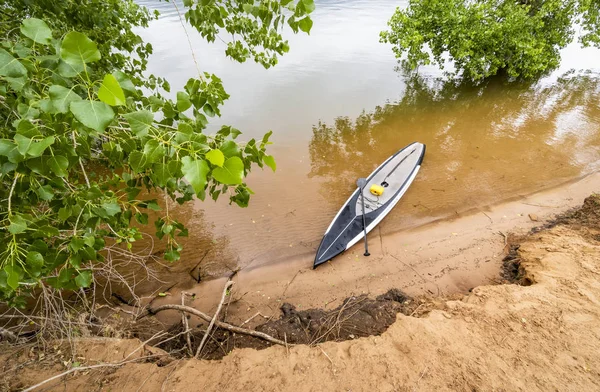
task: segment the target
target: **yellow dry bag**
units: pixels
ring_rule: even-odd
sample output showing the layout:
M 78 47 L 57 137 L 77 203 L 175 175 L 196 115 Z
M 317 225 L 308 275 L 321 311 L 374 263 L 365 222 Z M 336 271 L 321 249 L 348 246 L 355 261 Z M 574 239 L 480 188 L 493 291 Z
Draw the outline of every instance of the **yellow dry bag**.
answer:
M 381 196 L 384 192 L 384 187 L 376 184 L 373 184 L 370 188 L 371 195 L 372 194 L 376 196 Z

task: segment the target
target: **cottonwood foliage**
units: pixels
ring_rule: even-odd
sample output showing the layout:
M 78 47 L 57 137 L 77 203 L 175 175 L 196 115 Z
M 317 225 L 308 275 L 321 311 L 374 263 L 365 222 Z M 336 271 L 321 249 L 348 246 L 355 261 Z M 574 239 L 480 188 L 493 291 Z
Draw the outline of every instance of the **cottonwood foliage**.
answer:
M 557 67 L 560 62 L 560 50 L 574 40 L 576 30 L 582 32 L 578 40 L 585 46 L 600 45 L 600 2 L 593 0 L 537 0 L 529 1 L 507 0 L 410 0 L 407 9 L 398 9 L 388 23 L 390 29 L 381 33 L 381 41 L 393 44 L 393 50 L 405 69 L 414 70 L 420 65 L 434 64 L 443 67 L 452 62 L 455 69 L 454 75 L 458 74 L 467 79 L 476 81 L 502 72 L 513 78 L 530 78 L 538 76 Z
M 23 19 L 16 30 L 5 31 L 0 47 L 0 193 L 0 299 L 14 306 L 24 306 L 26 295 L 41 285 L 72 290 L 89 287 L 93 282 L 94 267 L 103 261 L 102 250 L 109 244 L 121 244 L 128 247 L 142 236 L 138 226 L 149 224 L 149 211 L 154 211 L 156 235 L 167 240 L 166 260 L 177 261 L 182 250 L 176 238 L 187 235 L 187 229 L 160 207 L 158 201 L 147 195 L 162 195 L 181 204 L 196 198 L 200 199 L 226 197 L 238 206 L 247 207 L 252 190 L 243 181 L 253 166 L 276 168 L 274 158 L 266 153 L 271 131 L 261 139 L 238 142 L 240 131 L 230 126 L 223 126 L 212 134 L 205 132 L 211 117 L 220 115 L 220 108 L 228 97 L 219 78 L 206 72 L 191 80 L 170 99 L 165 97 L 171 88 L 166 80 L 152 76 L 142 77 L 150 47 L 141 43 L 128 47 L 96 42 L 83 32 L 62 30 L 70 23 L 64 16 L 55 31 L 44 19 L 32 18 Z M 282 16 L 284 11 L 291 13 L 287 24 L 293 26 L 293 17 L 307 18 L 312 1 L 301 0 L 298 4 L 283 0 L 279 2 L 263 1 L 249 8 L 228 3 L 217 7 L 217 2 L 186 3 L 190 22 L 199 29 L 230 24 L 226 15 L 238 15 L 236 22 L 249 53 L 266 66 L 274 64 L 287 45 L 278 32 L 282 27 L 266 20 L 262 4 L 288 6 L 284 9 L 264 11 Z M 223 20 L 216 19 L 206 22 L 201 14 L 189 15 L 217 8 Z M 136 10 L 130 23 L 147 24 L 148 12 Z M 82 4 L 91 17 L 95 13 L 93 0 Z M 122 48 L 116 63 L 105 59 L 116 54 L 114 48 Z M 229 54 L 242 62 L 241 54 Z M 87 22 L 83 31 L 94 25 Z

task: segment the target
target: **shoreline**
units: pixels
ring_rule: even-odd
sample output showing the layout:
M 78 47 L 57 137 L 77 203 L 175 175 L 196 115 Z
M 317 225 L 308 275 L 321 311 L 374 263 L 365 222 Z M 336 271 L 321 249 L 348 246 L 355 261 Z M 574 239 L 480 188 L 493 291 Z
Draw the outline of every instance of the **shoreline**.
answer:
M 600 313 L 598 309 L 600 265 L 600 195 L 587 196 L 582 204 L 541 227 L 515 239 L 513 263 L 518 267 L 521 284 L 479 285 L 465 295 L 442 295 L 438 298 L 408 298 L 398 291 L 391 291 L 383 298 L 350 297 L 343 305 L 327 313 L 314 308 L 302 314 L 289 306 L 284 317 L 262 324 L 257 330 L 279 338 L 278 345 L 241 343 L 235 333 L 213 334 L 213 351 L 223 350 L 224 356 L 216 360 L 179 357 L 184 340 L 170 348 L 134 338 L 88 337 L 57 341 L 45 349 L 25 346 L 11 348 L 1 355 L 5 368 L 20 369 L 6 376 L 3 384 L 9 391 L 43 381 L 49 390 L 105 389 L 163 391 L 187 391 L 193 389 L 278 391 L 284 389 L 307 391 L 326 389 L 395 391 L 400 390 L 594 390 L 598 389 L 600 372 L 593 365 L 600 360 L 597 348 Z M 538 195 L 524 202 L 566 200 L 571 204 L 585 187 L 596 186 L 596 175 L 591 182 L 580 183 L 560 195 Z M 313 337 L 321 338 L 333 331 L 332 340 L 316 342 Z M 489 215 L 491 219 L 505 209 L 496 209 Z M 180 335 L 173 329 L 171 338 L 161 340 L 166 342 Z M 309 343 L 299 341 L 305 333 Z M 194 334 L 194 344 L 201 335 Z
M 582 204 L 584 198 L 597 191 L 600 183 L 600 172 L 596 172 L 555 187 L 527 195 L 521 195 L 489 207 L 472 209 L 460 215 L 434 221 L 415 228 L 403 230 L 384 236 L 376 229 L 370 234 L 371 257 L 363 257 L 361 243 L 316 270 L 312 269 L 313 253 L 302 254 L 283 262 L 272 262 L 242 269 L 234 277 L 233 300 L 228 309 L 228 319 L 234 323 L 243 321 L 258 312 L 268 317 L 279 317 L 279 307 L 286 301 L 301 309 L 316 308 L 334 308 L 347 296 L 366 294 L 373 296 L 382 294 L 391 288 L 397 288 L 412 296 L 436 296 L 463 293 L 476 286 L 497 282 L 504 255 L 505 237 L 509 233 L 522 234 L 552 218 L 557 214 Z M 214 311 L 226 277 L 202 282 L 195 286 L 183 285 L 172 288 L 169 296 L 152 299 L 153 305 L 178 303 L 181 290 L 197 295 L 190 305 L 208 312 Z M 166 324 L 180 321 L 180 315 L 175 312 L 164 312 L 157 317 Z M 530 215 L 538 218 L 536 222 L 531 219 Z

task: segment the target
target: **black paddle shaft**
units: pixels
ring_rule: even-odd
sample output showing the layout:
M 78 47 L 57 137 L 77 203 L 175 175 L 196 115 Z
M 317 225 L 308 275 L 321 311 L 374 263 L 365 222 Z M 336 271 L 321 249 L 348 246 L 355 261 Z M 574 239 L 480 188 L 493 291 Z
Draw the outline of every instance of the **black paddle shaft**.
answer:
M 368 249 L 367 231 L 366 224 L 365 212 L 364 195 L 364 187 L 366 184 L 366 179 L 361 178 L 357 182 L 359 189 L 361 193 L 362 215 L 363 226 L 365 243 L 365 251 L 364 256 L 370 256 Z

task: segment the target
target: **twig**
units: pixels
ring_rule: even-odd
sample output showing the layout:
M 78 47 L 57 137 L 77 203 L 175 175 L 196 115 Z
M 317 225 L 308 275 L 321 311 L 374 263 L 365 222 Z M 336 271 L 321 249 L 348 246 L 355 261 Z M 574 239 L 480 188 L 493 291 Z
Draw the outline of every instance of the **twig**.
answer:
M 284 296 L 286 292 L 289 287 L 293 282 L 297 276 L 302 270 L 298 270 L 296 273 L 286 286 L 281 296 L 282 297 Z
M 215 325 L 219 328 L 225 329 L 233 332 L 247 335 L 257 337 L 272 343 L 285 346 L 285 342 L 282 341 L 271 336 L 261 332 L 239 327 L 216 320 Z M 206 314 L 196 309 L 186 306 L 171 304 L 167 304 L 156 307 L 155 309 L 150 310 L 150 313 L 157 313 L 161 311 L 168 310 L 184 311 L 194 315 L 206 321 L 210 321 L 213 319 Z
M 185 332 L 187 345 L 188 347 L 189 355 L 192 355 L 193 351 L 190 334 L 190 330 L 189 325 L 186 314 L 183 312 L 181 312 L 182 322 L 183 327 Z M 185 297 L 187 293 L 182 291 L 181 296 L 181 305 L 185 305 Z
M 557 206 L 545 205 L 533 203 L 521 202 L 521 204 L 523 204 L 533 206 L 547 208 L 560 208 Z
M 209 324 L 205 334 L 201 342 L 196 351 L 195 358 L 199 359 L 202 349 L 218 317 L 226 297 L 228 289 L 235 283 L 229 279 L 225 285 L 223 290 L 221 299 L 216 311 L 212 319 Z
M 178 360 L 175 364 L 171 370 L 167 375 L 167 376 L 163 382 L 161 386 L 161 392 L 165 390 L 166 385 L 171 375 L 177 368 L 177 364 L 178 364 L 180 360 Z
M 193 61 L 196 67 L 198 74 L 200 80 L 204 80 L 204 79 L 200 70 L 195 54 L 191 40 L 185 25 L 181 14 L 176 1 L 173 1 L 173 5 L 174 5 L 178 15 L 181 24 L 184 31 L 186 35 L 189 46 L 192 56 Z
M 10 218 L 11 215 L 11 201 L 15 186 L 16 186 L 16 183 L 19 177 L 19 173 L 15 173 L 14 179 L 9 192 L 8 198 L 8 202 L 7 211 Z
M 500 231 L 496 232 L 501 235 L 502 237 L 503 235 L 504 241 L 504 245 L 506 246 L 508 242 L 508 240 L 507 235 Z
M 285 332 L 284 333 L 284 340 L 287 353 L 287 354 L 289 358 L 289 347 L 287 341 L 287 336 Z
M 150 356 L 141 357 L 129 360 L 123 360 L 119 362 L 113 363 L 103 363 L 89 366 L 77 367 L 71 369 L 56 375 L 45 380 L 28 388 L 21 391 L 22 392 L 30 392 L 45 384 L 54 380 L 59 379 L 65 376 L 74 372 L 79 371 L 90 370 L 105 367 L 119 367 L 125 364 L 160 356 L 169 355 L 167 354 L 155 354 Z
M 486 212 L 482 211 L 481 212 L 491 221 L 489 222 L 493 223 L 493 220 L 492 219 Z
M 333 367 L 334 366 L 335 366 L 332 360 L 329 356 L 320 346 L 320 345 L 318 346 L 321 351 L 329 361 Z
M 88 188 L 90 188 L 90 182 L 84 167 L 82 160 L 80 156 L 79 161 L 80 167 L 86 183 Z M 76 141 L 76 139 L 75 132 L 72 132 L 73 147 L 75 151 L 78 145 Z
M 261 316 L 266 319 L 268 319 L 268 317 L 263 315 L 259 312 L 256 313 L 241 324 L 240 323 L 240 327 L 246 324 L 252 320 L 256 317 L 260 315 Z
M 210 250 L 211 249 L 207 250 L 200 260 L 189 272 L 190 276 L 198 283 L 200 283 L 201 279 L 201 273 L 200 268 L 198 274 L 198 278 L 195 278 L 192 273 L 193 273 L 194 270 L 199 267 L 199 266 L 206 257 L 210 251 Z
M 422 372 L 414 387 L 413 390 L 415 392 L 417 391 L 418 385 L 420 381 L 426 373 L 428 369 L 428 366 L 426 366 Z
M 418 307 L 413 310 L 409 316 L 410 317 L 412 317 L 423 304 L 420 304 Z

